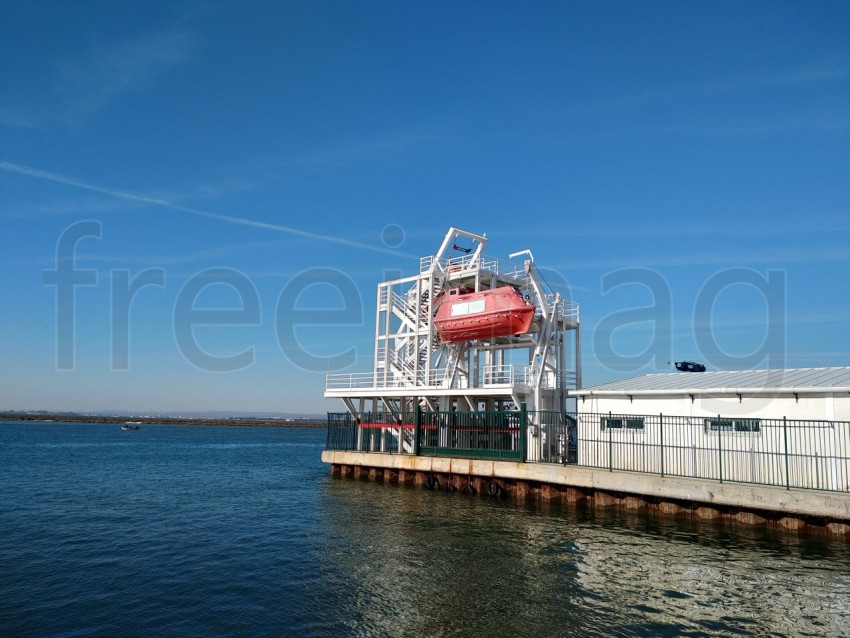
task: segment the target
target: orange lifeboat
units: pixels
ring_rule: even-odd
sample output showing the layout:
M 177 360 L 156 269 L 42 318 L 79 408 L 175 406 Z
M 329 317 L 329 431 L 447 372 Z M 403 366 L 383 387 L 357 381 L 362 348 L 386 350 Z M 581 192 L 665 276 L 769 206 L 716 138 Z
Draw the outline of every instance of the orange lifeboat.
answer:
M 451 290 L 444 294 L 434 318 L 434 324 L 442 342 L 456 342 L 477 339 L 523 334 L 529 331 L 535 312 L 535 306 L 527 301 L 515 288 L 506 286 L 477 292 L 462 288 Z

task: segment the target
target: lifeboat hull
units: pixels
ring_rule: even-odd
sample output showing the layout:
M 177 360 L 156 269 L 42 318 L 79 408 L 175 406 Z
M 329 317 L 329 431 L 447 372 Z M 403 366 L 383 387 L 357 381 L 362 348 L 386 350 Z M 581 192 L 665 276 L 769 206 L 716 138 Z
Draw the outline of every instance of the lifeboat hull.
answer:
M 451 291 L 440 305 L 434 318 L 434 324 L 441 341 L 445 343 L 523 334 L 528 332 L 534 317 L 535 307 L 524 299 L 514 288 L 502 287 L 490 290 L 460 294 L 452 294 L 460 291 Z

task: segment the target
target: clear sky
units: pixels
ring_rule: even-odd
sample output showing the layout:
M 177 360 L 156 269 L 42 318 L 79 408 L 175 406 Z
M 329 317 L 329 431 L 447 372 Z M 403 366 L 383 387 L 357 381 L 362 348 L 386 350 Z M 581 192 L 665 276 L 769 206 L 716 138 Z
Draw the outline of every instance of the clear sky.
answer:
M 322 398 L 325 372 L 371 370 L 376 283 L 387 273 L 416 273 L 419 256 L 435 252 L 449 225 L 488 235 L 494 257 L 530 247 L 550 283 L 581 303 L 585 385 L 670 368 L 669 360 L 703 360 L 711 369 L 850 365 L 850 2 L 182 2 L 6 2 L 0 24 L 0 332 L 0 409 L 322 412 L 342 406 Z

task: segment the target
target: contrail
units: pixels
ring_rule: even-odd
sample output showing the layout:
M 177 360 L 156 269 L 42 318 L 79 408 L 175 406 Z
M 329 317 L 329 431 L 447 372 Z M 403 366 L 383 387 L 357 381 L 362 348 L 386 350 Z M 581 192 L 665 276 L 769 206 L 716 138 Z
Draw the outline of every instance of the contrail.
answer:
M 334 243 L 369 251 L 409 258 L 415 256 L 385 247 L 366 244 L 343 238 L 315 233 L 286 226 L 226 215 L 183 206 L 166 200 L 116 190 L 88 183 L 69 177 L 8 162 L 0 162 L 0 169 L 5 171 L 86 190 L 126 200 L 153 205 L 198 216 L 240 225 L 274 231 L 318 241 Z

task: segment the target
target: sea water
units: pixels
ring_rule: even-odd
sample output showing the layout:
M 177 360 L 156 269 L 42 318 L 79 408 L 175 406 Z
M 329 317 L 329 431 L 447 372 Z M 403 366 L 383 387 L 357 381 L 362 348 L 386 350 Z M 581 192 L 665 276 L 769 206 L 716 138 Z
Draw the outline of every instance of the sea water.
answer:
M 330 477 L 320 458 L 325 430 L 292 428 L 144 426 L 138 431 L 122 431 L 117 424 L 0 423 L 0 636 L 618 636 L 850 636 L 850 545 L 845 541 L 794 535 L 763 528 L 576 507 L 543 506 Z

